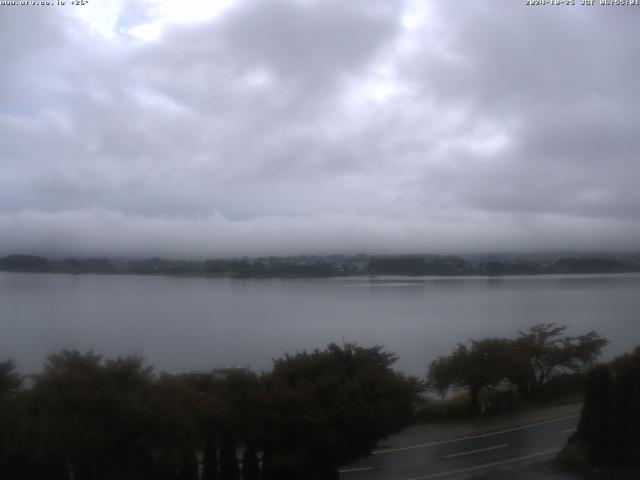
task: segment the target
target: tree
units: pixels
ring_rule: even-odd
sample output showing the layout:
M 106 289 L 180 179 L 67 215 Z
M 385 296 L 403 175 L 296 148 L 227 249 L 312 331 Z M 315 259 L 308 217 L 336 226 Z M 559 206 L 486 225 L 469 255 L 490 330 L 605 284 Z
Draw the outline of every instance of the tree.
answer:
M 612 424 L 613 378 L 612 372 L 609 367 L 602 365 L 591 370 L 587 377 L 585 392 L 585 399 L 578 426 L 576 436 L 586 440 L 588 445 L 587 454 L 590 461 L 595 464 L 605 464 L 609 456 Z
M 379 439 L 401 428 L 412 414 L 418 391 L 418 381 L 391 370 L 396 357 L 379 347 L 367 348 L 347 344 L 342 347 L 331 345 L 324 351 L 305 352 L 277 360 L 272 372 L 259 376 L 245 369 L 229 369 L 181 375 L 156 374 L 137 356 L 106 359 L 91 352 L 65 351 L 49 356 L 41 375 L 37 376 L 31 389 L 19 391 L 20 381 L 11 362 L 0 363 L 0 418 L 9 418 L 16 426 L 7 437 L 3 422 L 0 438 L 0 477 L 61 480 L 73 477 L 82 480 L 169 480 L 198 478 L 194 452 L 204 448 L 202 479 L 240 479 L 235 443 L 245 447 L 243 467 L 246 480 L 259 478 L 257 450 L 263 450 L 263 478 L 316 480 L 336 477 L 335 467 L 369 452 Z M 14 400 L 19 409 L 10 411 L 3 407 Z M 216 444 L 222 444 L 218 463 Z M 11 452 L 5 452 L 4 445 L 11 445 Z
M 107 360 L 90 352 L 62 351 L 61 353 L 49 356 L 42 375 L 36 381 L 33 388 L 33 401 L 37 408 L 34 422 L 42 442 L 38 455 L 51 458 L 66 465 L 74 465 L 74 475 L 79 478 L 98 479 L 116 475 L 120 478 L 134 478 L 150 473 L 152 442 L 149 434 L 153 423 L 153 414 L 148 407 L 152 376 L 151 369 L 144 366 L 142 358 L 133 356 Z
M 619 357 L 609 364 L 597 366 L 589 372 L 584 403 L 577 431 L 569 440 L 585 450 L 588 459 L 592 464 L 600 466 L 640 466 L 640 345 L 634 352 Z
M 506 378 L 506 362 L 509 354 L 510 340 L 498 338 L 487 338 L 479 341 L 472 341 L 470 346 L 459 344 L 450 355 L 440 357 L 430 364 L 428 376 L 428 385 L 444 393 L 450 386 L 468 389 L 470 396 L 470 411 L 476 413 L 480 411 L 479 396 L 482 388 L 492 385 L 497 385 Z
M 379 347 L 365 348 L 347 343 L 341 347 L 332 343 L 323 351 L 303 352 L 276 360 L 271 374 L 264 377 L 266 398 L 263 431 L 267 433 L 263 439 L 265 478 L 317 478 L 340 465 L 370 453 L 378 440 L 402 428 L 412 415 L 418 392 L 418 380 L 397 373 L 391 368 L 396 359 L 394 354 L 385 352 Z
M 0 478 L 10 478 L 9 464 L 15 448 L 16 425 L 16 418 L 19 410 L 16 404 L 16 399 L 22 385 L 22 379 L 15 370 L 15 365 L 11 359 L 0 363 Z
M 593 330 L 583 335 L 573 337 L 564 335 L 568 326 L 558 326 L 554 323 L 542 323 L 532 327 L 526 332 L 519 331 L 519 338 L 513 341 L 511 350 L 509 378 L 518 388 L 520 395 L 524 398 L 528 398 L 534 395 L 546 382 L 550 378 L 558 372 L 580 372 L 588 370 L 594 363 L 608 342 Z
M 610 444 L 611 458 L 612 462 L 619 464 L 640 466 L 640 345 L 633 352 L 619 357 L 614 361 L 612 366 L 614 374 L 612 436 Z
M 198 395 L 180 375 L 172 375 L 163 373 L 152 382 L 145 406 L 154 416 L 145 427 L 144 434 L 147 438 L 154 452 L 163 456 L 163 470 L 164 474 L 175 472 L 175 468 L 180 466 L 181 458 L 186 458 L 185 454 L 192 452 L 200 445 L 199 438 L 200 431 L 198 419 L 200 404 Z
M 220 471 L 219 478 L 222 480 L 240 480 L 240 473 L 238 461 L 236 454 L 236 444 L 233 438 L 229 433 L 224 433 L 220 453 Z
M 259 480 L 260 478 L 259 462 L 256 448 L 252 445 L 248 445 L 245 449 L 243 455 L 242 466 L 243 464 L 242 473 L 242 480 Z
M 210 433 L 206 435 L 204 454 L 203 457 L 203 467 L 201 480 L 218 480 L 218 464 L 217 449 L 214 436 Z
M 508 381 L 517 387 L 521 398 L 530 398 L 553 376 L 562 372 L 583 372 L 592 366 L 608 341 L 593 331 L 574 337 L 563 335 L 567 326 L 557 326 L 553 323 L 544 323 L 533 326 L 527 332 L 519 332 L 519 337 L 514 340 L 501 338 L 489 338 L 471 341 L 470 346 L 459 344 L 450 355 L 440 357 L 430 364 L 428 375 L 428 385 L 442 392 L 453 386 L 468 389 L 470 396 L 470 407 L 472 412 L 479 412 L 479 396 L 482 389 Z
M 22 385 L 22 379 L 19 374 L 15 370 L 15 365 L 12 360 L 8 360 L 0 363 L 0 402 L 13 398 L 18 392 Z
M 178 459 L 178 465 L 177 480 L 198 480 L 199 478 L 198 472 L 197 459 L 193 450 L 185 449 L 180 452 Z
M 58 354 L 49 356 L 42 375 L 35 381 L 30 401 L 33 405 L 32 421 L 38 443 L 33 458 L 47 458 L 54 463 L 73 468 L 75 478 L 94 480 L 116 478 L 123 480 L 146 478 L 174 478 L 178 467 L 184 478 L 193 477 L 193 455 L 197 430 L 195 418 L 192 414 L 195 404 L 194 393 L 178 378 L 167 374 L 156 378 L 140 357 L 132 356 L 108 360 L 90 352 L 64 351 Z

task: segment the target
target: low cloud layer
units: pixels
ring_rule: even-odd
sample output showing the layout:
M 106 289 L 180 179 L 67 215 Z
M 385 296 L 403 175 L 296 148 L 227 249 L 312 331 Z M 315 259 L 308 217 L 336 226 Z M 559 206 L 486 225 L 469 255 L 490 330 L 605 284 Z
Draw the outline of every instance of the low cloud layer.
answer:
M 465 252 L 482 252 L 513 251 L 515 247 L 528 251 L 559 249 L 589 250 L 595 245 L 606 245 L 609 250 L 629 249 L 629 238 L 640 238 L 640 228 L 633 222 L 611 219 L 598 221 L 555 215 L 519 216 L 488 214 L 484 212 L 450 217 L 413 218 L 349 214 L 323 214 L 295 217 L 263 217 L 232 221 L 220 215 L 192 217 L 175 217 L 128 215 L 113 211 L 90 209 L 50 213 L 31 211 L 0 215 L 0 234 L 5 252 L 39 253 L 54 256 L 89 256 L 98 254 L 121 257 L 143 257 L 151 254 L 174 258 L 204 258 L 220 256 L 320 254 L 355 253 L 388 254 L 431 252 L 445 254 Z
M 160 255 L 186 257 L 304 253 L 369 252 L 376 253 L 578 249 L 640 249 L 640 194 L 635 184 L 640 177 L 638 119 L 640 108 L 640 31 L 636 28 L 640 7 L 527 8 L 519 2 L 466 1 L 463 9 L 453 2 L 300 0 L 194 2 L 190 5 L 160 0 L 134 0 L 70 8 L 0 7 L 0 40 L 4 46 L 0 99 L 0 254 L 18 252 L 83 255 Z

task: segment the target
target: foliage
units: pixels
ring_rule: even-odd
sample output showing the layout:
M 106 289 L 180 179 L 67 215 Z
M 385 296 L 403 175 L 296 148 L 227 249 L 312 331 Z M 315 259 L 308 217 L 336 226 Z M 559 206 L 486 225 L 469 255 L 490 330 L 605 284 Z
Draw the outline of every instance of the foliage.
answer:
M 395 355 L 383 351 L 381 347 L 365 348 L 348 343 L 341 347 L 332 343 L 326 350 L 300 353 L 276 360 L 272 373 L 266 379 L 266 410 L 268 417 L 264 430 L 272 433 L 266 440 L 265 448 L 273 468 L 287 469 L 298 472 L 342 464 L 369 453 L 378 440 L 401 428 L 411 416 L 418 391 L 417 380 L 403 376 L 390 368 L 396 359 Z
M 11 359 L 0 363 L 0 403 L 15 397 L 22 385 L 23 380 L 16 371 L 14 362 Z
M 640 345 L 634 352 L 617 358 L 609 365 L 601 365 L 592 370 L 589 374 L 584 404 L 576 434 L 571 440 L 585 446 L 588 460 L 593 464 L 600 466 L 640 466 Z
M 18 405 L 16 405 L 16 400 L 22 386 L 22 379 L 15 370 L 15 365 L 11 359 L 0 363 L 0 478 L 4 478 L 8 477 L 8 471 L 3 471 L 11 454 L 17 440 L 16 433 L 20 426 L 16 425 L 16 421 L 19 417 Z
M 542 323 L 532 327 L 514 339 L 492 338 L 471 341 L 469 346 L 460 343 L 449 355 L 440 357 L 429 365 L 428 384 L 434 389 L 443 392 L 451 387 L 466 388 L 470 395 L 470 408 L 472 412 L 479 412 L 479 396 L 482 388 L 507 384 L 515 386 L 522 398 L 530 398 L 536 394 L 553 378 L 562 374 L 583 372 L 592 366 L 608 341 L 593 331 L 574 337 L 564 335 L 567 327 L 549 323 Z
M 178 466 L 176 474 L 177 480 L 199 480 L 197 460 L 194 450 L 186 448 L 186 449 L 181 450 L 178 459 Z
M 497 385 L 505 379 L 510 343 L 507 339 L 493 338 L 487 338 L 479 341 L 472 341 L 470 347 L 460 343 L 449 356 L 442 356 L 430 364 L 428 378 L 428 384 L 442 392 L 452 386 L 468 389 L 470 394 L 470 408 L 473 413 L 480 411 L 479 400 L 479 395 L 482 388 L 492 385 Z
M 260 472 L 258 456 L 257 449 L 252 445 L 248 445 L 245 449 L 243 455 L 242 466 L 243 464 L 242 473 L 243 480 L 260 480 Z
M 154 419 L 148 407 L 150 400 L 151 369 L 144 367 L 140 357 L 128 357 L 105 361 L 99 356 L 91 353 L 82 354 L 76 351 L 64 351 L 49 357 L 43 373 L 36 381 L 33 388 L 32 399 L 37 408 L 31 420 L 40 440 L 36 455 L 74 466 L 76 476 L 90 478 L 108 478 L 115 475 L 124 478 L 134 478 L 150 470 L 152 439 L 149 431 Z
M 313 478 L 325 474 L 338 464 L 370 451 L 378 439 L 402 427 L 411 415 L 417 391 L 417 382 L 392 371 L 395 355 L 381 351 L 381 347 L 364 348 L 349 344 L 342 347 L 331 345 L 325 350 L 288 356 L 275 361 L 273 371 L 259 376 L 247 369 L 228 369 L 176 375 L 156 374 L 136 355 L 107 360 L 91 352 L 65 351 L 49 356 L 42 371 L 29 389 L 20 390 L 21 380 L 10 361 L 0 364 L 0 404 L 0 475 L 4 478 L 31 478 L 99 480 L 194 480 L 198 478 L 196 452 L 203 452 L 202 479 L 241 479 L 235 445 L 244 450 L 243 463 L 245 479 L 260 478 L 258 450 L 264 451 L 262 478 L 269 478 L 269 467 L 276 476 L 288 471 L 295 478 Z
M 208 434 L 206 437 L 203 456 L 202 475 L 200 480 L 218 480 L 218 464 L 217 449 L 213 434 Z
M 222 480 L 240 480 L 240 471 L 238 461 L 236 454 L 236 444 L 232 437 L 228 433 L 223 436 L 220 454 L 220 471 L 219 478 Z
M 48 357 L 43 373 L 36 380 L 28 397 L 27 424 L 34 442 L 24 446 L 23 455 L 29 455 L 26 464 L 40 465 L 42 469 L 49 469 L 51 465 L 63 465 L 65 469 L 71 469 L 76 478 L 97 479 L 138 479 L 156 477 L 163 478 L 166 472 L 179 468 L 188 477 L 187 471 L 193 472 L 193 447 L 194 423 L 188 412 L 193 402 L 192 392 L 171 376 L 154 377 L 151 368 L 144 366 L 142 359 L 135 356 L 106 360 L 90 352 L 64 351 Z
M 11 361 L 0 363 L 0 472 L 7 478 L 66 478 L 71 474 L 84 480 L 197 479 L 196 452 L 203 452 L 203 478 L 240 480 L 236 445 L 245 450 L 243 464 L 247 478 L 258 478 L 258 450 L 264 451 L 262 478 L 322 478 L 337 466 L 369 453 L 380 439 L 402 428 L 413 416 L 422 386 L 418 380 L 392 370 L 397 357 L 378 346 L 367 348 L 348 343 L 310 352 L 302 352 L 275 360 L 272 371 L 258 375 L 248 370 L 236 368 L 175 375 L 154 373 L 137 355 L 106 360 L 97 354 L 66 350 L 48 357 L 42 372 L 26 390 Z M 577 337 L 563 336 L 565 328 L 543 323 L 513 339 L 489 338 L 458 345 L 452 354 L 433 361 L 429 375 L 430 386 L 442 390 L 452 386 L 469 389 L 473 409 L 477 409 L 480 390 L 509 381 L 529 388 L 541 385 L 563 371 L 580 371 L 593 362 L 606 341 L 593 332 Z M 635 378 L 622 359 L 618 374 L 618 389 L 626 392 Z M 630 399 L 619 392 L 620 411 L 631 416 Z M 619 435 L 630 437 L 618 426 Z
M 509 363 L 510 369 L 507 377 L 516 385 L 521 396 L 528 398 L 535 394 L 553 375 L 559 372 L 578 372 L 587 370 L 592 366 L 601 353 L 608 341 L 594 331 L 590 331 L 583 335 L 573 337 L 564 335 L 568 326 L 558 326 L 554 323 L 542 323 L 532 327 L 527 331 L 519 333 L 519 338 L 512 342 L 512 355 Z
M 610 436 L 611 425 L 613 376 L 611 370 L 605 366 L 600 366 L 590 371 L 587 380 L 585 394 L 585 401 L 578 428 L 579 436 L 590 439 L 589 443 L 588 456 L 595 464 L 603 463 L 608 455 L 608 443 Z

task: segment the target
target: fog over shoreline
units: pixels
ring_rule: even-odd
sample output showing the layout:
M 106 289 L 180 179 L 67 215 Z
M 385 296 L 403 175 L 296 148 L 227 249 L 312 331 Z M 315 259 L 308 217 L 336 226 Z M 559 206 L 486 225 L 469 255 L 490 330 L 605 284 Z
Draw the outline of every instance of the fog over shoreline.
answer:
M 0 214 L 0 255 L 27 253 L 49 256 L 82 256 L 145 257 L 154 256 L 189 259 L 215 257 L 313 254 L 317 255 L 366 253 L 372 254 L 517 252 L 582 251 L 638 251 L 639 245 L 631 239 L 640 238 L 640 229 L 632 222 L 610 219 L 593 220 L 553 215 L 513 218 L 507 215 L 498 218 L 481 213 L 427 220 L 409 217 L 389 217 L 349 214 L 326 214 L 309 217 L 263 217 L 239 220 L 229 220 L 221 215 L 190 217 L 129 215 L 101 209 L 90 209 L 60 212 L 25 211 L 14 214 Z

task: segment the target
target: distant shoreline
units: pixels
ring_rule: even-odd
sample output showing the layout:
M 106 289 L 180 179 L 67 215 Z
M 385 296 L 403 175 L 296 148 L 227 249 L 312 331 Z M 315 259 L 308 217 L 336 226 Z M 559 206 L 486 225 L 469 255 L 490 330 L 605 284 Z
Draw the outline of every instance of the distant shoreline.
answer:
M 405 274 L 395 273 L 391 274 L 371 273 L 325 275 L 299 274 L 294 275 L 270 274 L 253 275 L 233 273 L 203 273 L 199 272 L 187 273 L 169 273 L 101 272 L 35 271 L 0 270 L 0 273 L 35 274 L 67 275 L 76 276 L 119 276 L 142 277 L 191 278 L 248 280 L 261 279 L 267 280 L 274 279 L 320 279 L 343 278 L 390 278 L 394 277 L 415 279 L 428 278 L 461 278 L 465 277 L 482 278 L 529 277 L 539 277 L 548 276 L 567 277 L 579 275 L 613 275 L 640 274 L 640 269 L 636 270 L 620 272 L 604 272 L 600 271 L 586 272 L 560 272 L 550 273 L 546 272 L 534 273 L 515 273 L 493 274 L 474 273 L 426 274 Z
M 363 255 L 304 256 L 212 259 L 204 260 L 178 260 L 158 258 L 130 259 L 106 258 L 76 258 L 52 259 L 35 255 L 15 254 L 0 258 L 0 271 L 42 273 L 151 275 L 220 278 L 316 278 L 362 276 L 386 276 L 429 277 L 444 276 L 449 277 L 472 276 L 502 277 L 512 275 L 571 274 L 603 274 L 640 272 L 640 254 L 575 256 L 492 255 L 488 256 L 400 255 L 376 256 Z

